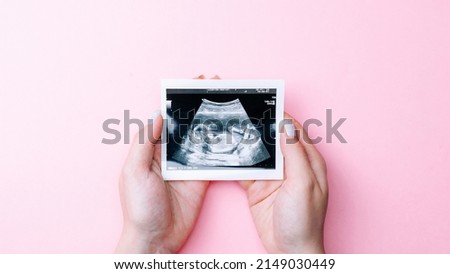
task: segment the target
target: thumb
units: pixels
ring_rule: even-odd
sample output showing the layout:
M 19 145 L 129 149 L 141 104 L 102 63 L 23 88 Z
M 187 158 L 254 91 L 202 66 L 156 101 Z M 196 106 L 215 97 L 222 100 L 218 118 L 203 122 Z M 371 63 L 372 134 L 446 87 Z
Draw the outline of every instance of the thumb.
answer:
M 305 172 L 311 172 L 311 169 L 308 157 L 305 148 L 299 139 L 299 129 L 295 128 L 293 121 L 285 119 L 283 125 L 281 129 L 281 143 L 282 153 L 284 157 L 285 172 L 285 176 L 290 179 L 297 178 L 305 174 Z
M 153 114 L 149 124 L 140 130 L 135 136 L 126 161 L 125 165 L 133 170 L 143 168 L 148 169 L 152 162 L 155 150 L 155 146 L 160 139 L 162 130 L 163 124 L 162 118 L 158 111 Z

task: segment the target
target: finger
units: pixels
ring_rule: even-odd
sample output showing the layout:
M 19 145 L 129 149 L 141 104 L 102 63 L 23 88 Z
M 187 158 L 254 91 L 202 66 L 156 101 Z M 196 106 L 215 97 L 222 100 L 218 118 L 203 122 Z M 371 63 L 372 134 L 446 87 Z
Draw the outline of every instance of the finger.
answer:
M 326 170 L 326 164 L 324 159 L 320 153 L 317 149 L 313 144 L 306 131 L 299 122 L 287 113 L 285 113 L 285 119 L 288 119 L 292 121 L 296 129 L 300 136 L 298 136 L 299 140 L 305 149 L 307 155 L 313 171 L 322 189 L 326 189 L 327 185 Z
M 247 191 L 251 186 L 252 185 L 253 185 L 255 181 L 253 180 L 242 180 L 244 181 L 239 181 L 239 183 L 242 187 L 243 188 Z
M 287 113 L 285 113 L 285 119 L 291 120 L 293 123 L 296 129 L 300 134 L 299 139 L 305 148 L 307 152 L 308 156 L 310 156 L 310 161 L 314 162 L 318 167 L 323 168 L 325 163 L 323 158 L 319 151 L 317 149 L 313 144 L 306 131 L 299 122 Z
M 205 79 L 205 76 L 202 74 L 198 76 L 193 79 Z
M 288 179 L 299 178 L 303 177 L 307 178 L 311 175 L 312 171 L 308 157 L 307 153 L 303 145 L 299 140 L 293 123 L 286 120 L 281 133 L 281 147 L 285 162 L 285 175 Z
M 209 79 L 217 80 L 221 80 L 220 76 L 216 75 L 211 78 Z
M 148 169 L 152 162 L 155 151 L 155 146 L 161 136 L 163 122 L 160 114 L 156 114 L 154 119 L 150 119 L 150 124 L 140 130 L 135 136 L 127 158 L 125 165 L 126 168 L 130 168 L 131 170 L 142 169 Z

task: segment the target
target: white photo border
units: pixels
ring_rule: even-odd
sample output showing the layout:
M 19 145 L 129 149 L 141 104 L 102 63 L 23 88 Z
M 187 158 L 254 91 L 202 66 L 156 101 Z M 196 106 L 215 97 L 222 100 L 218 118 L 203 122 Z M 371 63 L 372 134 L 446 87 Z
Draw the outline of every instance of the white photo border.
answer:
M 164 180 L 214 180 L 218 181 L 231 180 L 279 180 L 284 178 L 284 162 L 281 150 L 280 133 L 279 127 L 284 119 L 284 80 L 210 80 L 188 79 L 163 79 L 161 82 L 161 113 L 164 123 L 163 125 L 161 147 L 161 163 L 162 175 Z M 275 152 L 275 169 L 270 170 L 262 168 L 257 168 L 249 167 L 236 169 L 232 168 L 225 168 L 210 170 L 167 170 L 167 109 L 166 107 L 167 89 L 188 89 L 229 89 L 252 88 L 256 89 L 261 88 L 271 88 L 276 89 L 276 132 L 275 139 L 276 143 Z

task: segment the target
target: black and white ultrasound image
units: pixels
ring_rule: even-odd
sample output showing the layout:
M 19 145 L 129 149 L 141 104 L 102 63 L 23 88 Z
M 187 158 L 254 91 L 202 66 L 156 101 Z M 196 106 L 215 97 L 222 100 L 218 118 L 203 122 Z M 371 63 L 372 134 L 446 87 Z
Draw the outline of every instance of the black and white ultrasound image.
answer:
M 184 169 L 188 168 L 203 169 L 215 169 L 223 167 L 233 167 L 237 168 L 254 167 L 270 169 L 275 169 L 276 127 L 276 89 L 223 89 L 219 90 L 205 89 L 167 89 L 166 93 L 167 121 L 167 169 Z

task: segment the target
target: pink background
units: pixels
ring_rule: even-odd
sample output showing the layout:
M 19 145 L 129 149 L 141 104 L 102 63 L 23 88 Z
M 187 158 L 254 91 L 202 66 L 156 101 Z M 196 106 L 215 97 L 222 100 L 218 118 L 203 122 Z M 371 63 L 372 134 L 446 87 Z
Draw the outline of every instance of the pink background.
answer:
M 118 239 L 122 223 L 117 181 L 129 145 L 101 145 L 102 137 L 109 137 L 102 130 L 103 120 L 110 118 L 123 119 L 123 110 L 130 109 L 133 118 L 147 119 L 159 105 L 160 78 L 189 78 L 203 73 L 210 77 L 217 74 L 226 79 L 286 79 L 286 110 L 302 121 L 313 117 L 324 121 L 326 108 L 333 109 L 334 119 L 347 118 L 340 130 L 349 143 L 318 144 L 329 165 L 330 202 L 326 223 L 326 249 L 334 253 L 450 253 L 450 247 L 450 45 L 450 1 L 360 1 L 297 1 L 206 1 L 14 1 L 0 1 L 0 253 L 107 253 L 112 251 Z M 264 252 L 252 222 L 244 192 L 235 182 L 216 182 L 211 185 L 200 218 L 189 240 L 181 251 L 187 253 L 233 253 Z M 312 136 L 324 136 L 325 128 L 312 127 Z

